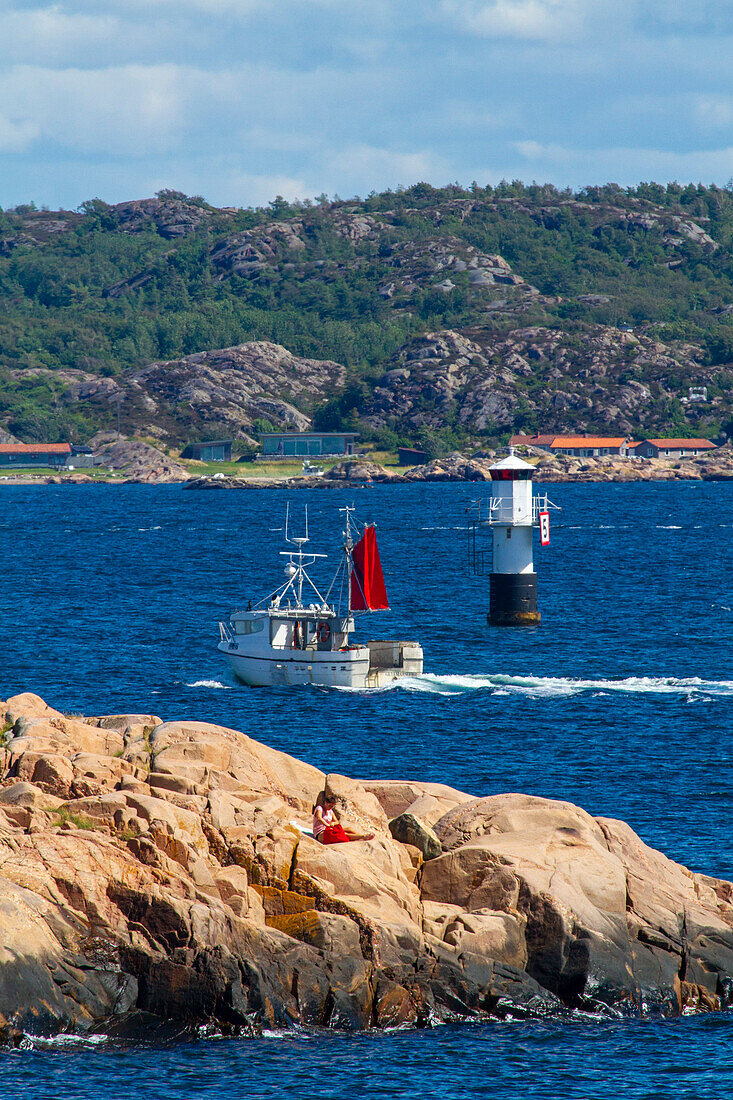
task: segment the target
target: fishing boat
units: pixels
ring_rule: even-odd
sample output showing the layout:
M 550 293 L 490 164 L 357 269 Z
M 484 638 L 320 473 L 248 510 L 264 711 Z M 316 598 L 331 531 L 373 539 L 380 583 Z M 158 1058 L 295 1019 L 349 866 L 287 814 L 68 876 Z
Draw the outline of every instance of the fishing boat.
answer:
M 304 459 L 302 466 L 302 472 L 304 476 L 315 476 L 319 477 L 324 476 L 325 470 L 324 468 L 312 463 L 308 459 Z
M 237 679 L 250 686 L 310 685 L 359 689 L 384 687 L 399 678 L 422 674 L 424 654 L 420 645 L 412 641 L 386 640 L 361 643 L 352 640 L 356 614 L 390 609 L 387 596 L 374 525 L 365 524 L 360 530 L 354 519 L 352 506 L 340 510 L 346 517 L 342 557 L 328 589 L 323 596 L 307 570 L 326 555 L 303 549 L 309 541 L 306 509 L 305 535 L 291 537 L 287 510 L 284 537 L 290 548 L 279 552 L 285 559 L 285 582 L 258 603 L 231 613 L 227 622 L 220 622 L 219 652 L 223 653 Z

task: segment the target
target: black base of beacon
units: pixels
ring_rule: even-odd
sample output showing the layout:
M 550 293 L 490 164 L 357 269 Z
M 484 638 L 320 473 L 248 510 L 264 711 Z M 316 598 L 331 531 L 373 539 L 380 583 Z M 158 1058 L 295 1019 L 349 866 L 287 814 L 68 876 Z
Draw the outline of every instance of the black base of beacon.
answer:
M 491 573 L 490 578 L 490 607 L 487 619 L 490 624 L 511 626 L 520 625 L 537 625 L 540 621 L 540 614 L 537 608 L 537 573 L 525 574 L 507 574 Z

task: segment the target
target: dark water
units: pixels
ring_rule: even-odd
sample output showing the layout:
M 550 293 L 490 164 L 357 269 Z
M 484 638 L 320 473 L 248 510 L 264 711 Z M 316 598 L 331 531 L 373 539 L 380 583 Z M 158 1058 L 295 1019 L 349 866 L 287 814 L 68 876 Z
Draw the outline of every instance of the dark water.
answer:
M 247 689 L 234 685 L 215 649 L 218 617 L 278 583 L 285 492 L 191 493 L 176 487 L 0 487 L 0 585 L 1 697 L 32 689 L 66 712 L 152 711 L 166 718 L 194 717 L 233 726 L 325 769 L 358 776 L 409 777 L 444 782 L 477 795 L 515 789 L 574 801 L 595 814 L 625 818 L 648 842 L 695 869 L 733 879 L 731 737 L 733 710 L 733 484 L 550 486 L 562 512 L 553 514 L 552 546 L 536 551 L 543 624 L 537 629 L 511 630 L 486 627 L 487 580 L 466 575 L 465 509 L 486 487 L 433 485 L 292 494 L 296 518 L 307 500 L 315 549 L 335 552 L 340 530 L 339 507 L 354 501 L 361 517 L 376 521 L 393 613 L 371 617 L 366 634 L 420 638 L 426 653 L 426 676 L 405 686 L 370 694 L 304 689 Z M 439 1096 L 718 1097 L 733 1087 L 733 1018 L 725 1016 L 672 1021 L 507 1023 L 375 1036 L 286 1035 L 255 1041 L 188 1041 L 152 1049 L 64 1043 L 0 1056 L 0 1096 L 36 1097 L 126 1095 L 207 1097 L 221 1091 L 240 1096 L 304 1095 Z

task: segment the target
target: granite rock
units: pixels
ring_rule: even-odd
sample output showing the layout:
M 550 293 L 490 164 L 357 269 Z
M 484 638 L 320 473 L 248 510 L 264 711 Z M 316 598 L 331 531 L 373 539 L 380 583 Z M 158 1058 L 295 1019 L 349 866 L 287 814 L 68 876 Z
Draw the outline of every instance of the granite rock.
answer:
M 430 1021 L 549 1015 L 576 1007 L 605 1013 L 707 1011 L 727 1007 L 733 999 L 733 885 L 687 870 L 645 845 L 624 822 L 595 818 L 573 805 L 516 793 L 477 798 L 435 783 L 354 779 L 322 771 L 234 730 L 194 720 L 163 722 L 156 715 L 69 716 L 29 692 L 0 703 L 0 720 L 8 728 L 0 775 L 0 1034 L 10 1042 L 27 1032 L 146 1030 L 152 1018 L 189 1024 L 216 1021 L 221 1028 L 244 1031 L 296 1022 L 346 1029 L 426 1024 Z M 312 803 L 323 787 L 336 798 L 342 818 L 375 834 L 370 840 L 324 847 L 310 836 Z M 387 825 L 402 817 L 405 843 L 394 839 Z M 434 851 L 422 841 L 436 836 L 443 851 Z

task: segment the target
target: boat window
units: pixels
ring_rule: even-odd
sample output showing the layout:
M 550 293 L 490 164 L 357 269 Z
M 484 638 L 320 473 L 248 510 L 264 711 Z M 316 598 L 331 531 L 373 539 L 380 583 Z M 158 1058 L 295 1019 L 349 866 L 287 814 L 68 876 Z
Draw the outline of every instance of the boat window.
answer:
M 271 645 L 276 648 L 292 648 L 293 644 L 294 623 L 286 620 L 271 620 L 271 631 L 270 635 Z
M 261 620 L 236 620 L 234 624 L 235 633 L 241 635 L 248 635 L 254 633 L 262 632 L 265 623 Z

